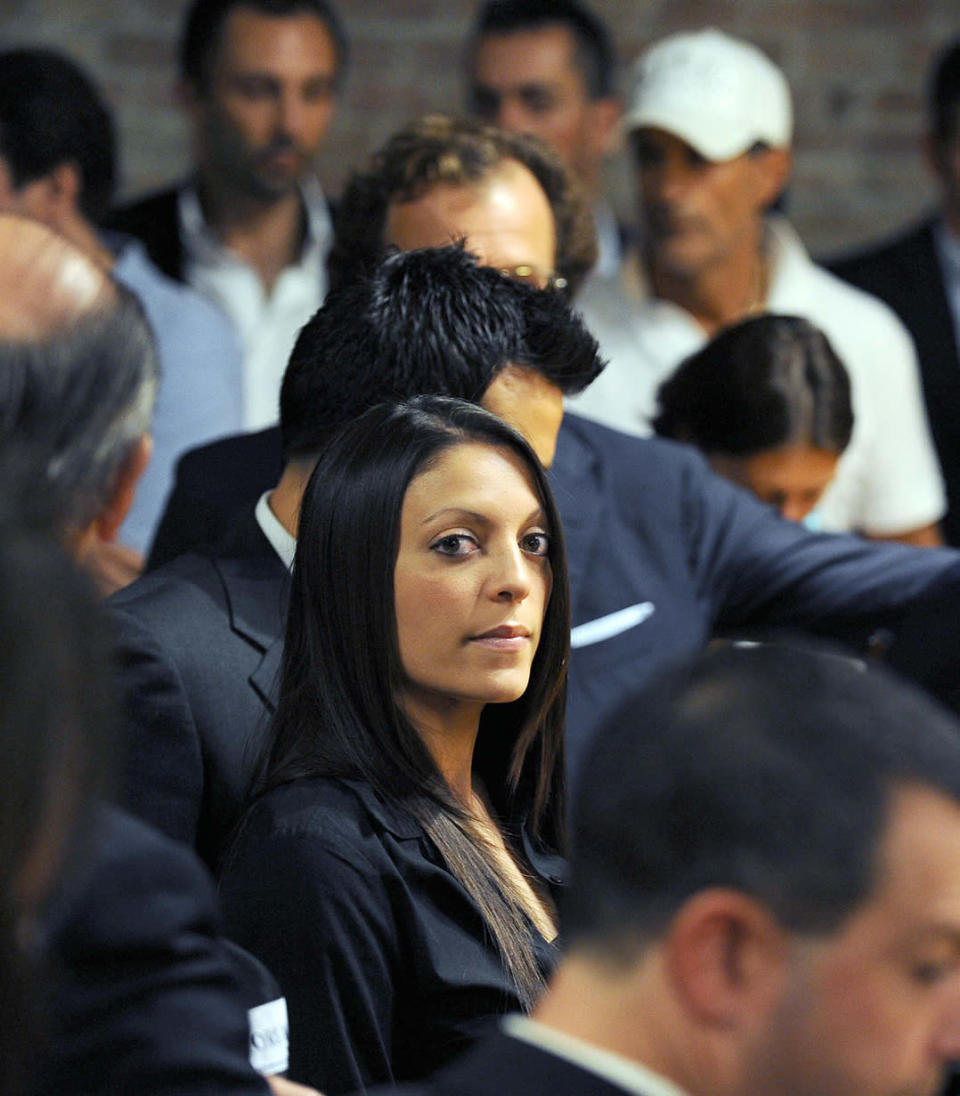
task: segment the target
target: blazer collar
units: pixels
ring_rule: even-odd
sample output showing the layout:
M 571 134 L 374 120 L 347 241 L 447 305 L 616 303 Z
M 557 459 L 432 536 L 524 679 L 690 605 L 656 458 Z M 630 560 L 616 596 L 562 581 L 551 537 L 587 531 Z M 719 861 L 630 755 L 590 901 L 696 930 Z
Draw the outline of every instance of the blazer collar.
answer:
M 431 1091 L 471 1094 L 502 1092 L 549 1092 L 556 1096 L 622 1096 L 628 1091 L 583 1068 L 533 1045 L 510 1036 L 499 1030 L 476 1043 L 475 1047 L 438 1075 L 435 1086 L 431 1086 Z
M 415 819 L 400 808 L 389 804 L 382 799 L 367 780 L 341 778 L 341 783 L 352 791 L 362 804 L 370 816 L 386 831 L 401 839 L 422 838 L 425 834 L 421 826 Z
M 225 594 L 232 631 L 262 652 L 263 656 L 249 680 L 271 712 L 275 709 L 275 687 L 280 667 L 290 582 L 289 573 L 263 534 L 250 511 L 232 533 L 214 563 L 219 573 Z

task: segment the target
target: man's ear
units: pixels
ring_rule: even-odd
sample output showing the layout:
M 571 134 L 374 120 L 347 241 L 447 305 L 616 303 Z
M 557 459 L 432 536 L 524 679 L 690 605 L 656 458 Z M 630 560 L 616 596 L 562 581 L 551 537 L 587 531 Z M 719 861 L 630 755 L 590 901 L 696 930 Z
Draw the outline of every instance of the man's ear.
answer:
M 196 121 L 200 106 L 201 97 L 199 89 L 192 79 L 180 78 L 173 87 L 173 94 L 175 105 L 192 121 Z
M 698 1024 L 725 1031 L 733 1031 L 748 1025 L 766 1012 L 774 1002 L 785 977 L 789 936 L 762 905 L 739 891 L 716 888 L 697 893 L 680 908 L 667 933 L 664 946 L 667 967 L 676 995 Z
M 79 208 L 83 185 L 82 170 L 75 161 L 66 161 L 56 166 L 48 177 L 49 183 L 51 200 L 62 214 L 76 215 Z
M 589 137 L 591 147 L 595 155 L 602 157 L 610 155 L 618 149 L 622 141 L 621 119 L 622 109 L 620 100 L 615 96 L 609 96 L 592 101 L 590 105 L 591 131 Z
M 74 161 L 64 161 L 44 175 L 23 184 L 17 191 L 17 209 L 57 231 L 77 214 L 82 186 L 82 171 Z
M 960 140 L 944 141 L 937 139 L 933 134 L 927 134 L 923 141 L 923 151 L 926 162 L 936 177 L 945 185 L 949 187 L 955 186 L 955 180 L 960 177 Z
M 758 205 L 761 211 L 768 209 L 784 191 L 792 173 L 793 158 L 790 148 L 768 148 L 754 154 L 758 189 Z
M 111 498 L 104 510 L 94 523 L 96 534 L 101 541 L 109 542 L 114 540 L 133 503 L 139 481 L 149 462 L 153 447 L 152 437 L 146 432 L 135 444 L 117 474 Z

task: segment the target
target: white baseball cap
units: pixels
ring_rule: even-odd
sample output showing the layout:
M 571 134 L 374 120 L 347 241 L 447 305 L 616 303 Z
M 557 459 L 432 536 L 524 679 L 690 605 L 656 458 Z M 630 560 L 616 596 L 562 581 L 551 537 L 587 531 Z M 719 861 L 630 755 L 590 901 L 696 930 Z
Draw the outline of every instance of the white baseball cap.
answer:
M 674 134 L 710 161 L 725 161 L 742 154 L 759 141 L 777 148 L 790 146 L 793 116 L 789 87 L 781 70 L 758 48 L 713 28 L 677 33 L 658 41 L 636 60 L 633 69 L 634 82 L 625 119 L 627 130 L 651 126 Z

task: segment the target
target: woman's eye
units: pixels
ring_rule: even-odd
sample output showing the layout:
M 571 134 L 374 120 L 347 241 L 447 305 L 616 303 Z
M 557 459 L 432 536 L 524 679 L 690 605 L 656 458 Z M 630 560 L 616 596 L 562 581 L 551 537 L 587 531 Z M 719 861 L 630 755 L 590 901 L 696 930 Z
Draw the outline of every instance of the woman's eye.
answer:
M 473 538 L 465 534 L 456 533 L 445 535 L 431 545 L 431 549 L 443 555 L 454 556 L 461 556 L 466 555 L 475 548 L 475 543 Z
M 547 534 L 543 532 L 533 532 L 525 535 L 521 541 L 521 546 L 524 551 L 537 556 L 547 556 L 549 551 L 549 538 Z

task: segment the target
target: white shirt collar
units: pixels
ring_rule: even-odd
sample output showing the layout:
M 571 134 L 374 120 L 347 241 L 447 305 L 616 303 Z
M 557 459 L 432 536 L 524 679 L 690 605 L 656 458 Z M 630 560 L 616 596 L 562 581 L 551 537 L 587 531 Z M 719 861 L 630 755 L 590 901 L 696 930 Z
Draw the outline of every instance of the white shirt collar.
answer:
M 296 549 L 296 540 L 282 524 L 273 512 L 268 501 L 271 492 L 267 491 L 258 500 L 255 510 L 255 518 L 262 532 L 288 570 L 292 570 Z
M 569 1035 L 561 1033 L 526 1016 L 509 1015 L 502 1022 L 502 1027 L 506 1034 L 568 1061 L 636 1096 L 686 1096 L 685 1091 L 665 1077 L 632 1060 Z
M 615 277 L 623 259 L 623 250 L 619 226 L 613 209 L 607 201 L 601 200 L 595 204 L 592 211 L 597 242 L 597 259 L 591 273 L 602 279 Z
M 236 261 L 219 241 L 205 219 L 195 186 L 191 183 L 181 187 L 178 193 L 178 214 L 181 236 L 186 252 L 197 261 L 207 264 L 218 262 Z M 312 175 L 304 178 L 298 186 L 307 218 L 306 234 L 299 262 L 310 261 L 319 250 L 321 257 L 325 257 L 332 239 L 333 230 L 328 205 L 318 180 Z

